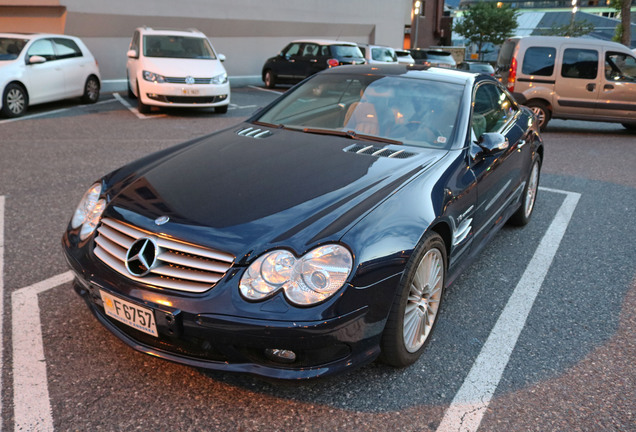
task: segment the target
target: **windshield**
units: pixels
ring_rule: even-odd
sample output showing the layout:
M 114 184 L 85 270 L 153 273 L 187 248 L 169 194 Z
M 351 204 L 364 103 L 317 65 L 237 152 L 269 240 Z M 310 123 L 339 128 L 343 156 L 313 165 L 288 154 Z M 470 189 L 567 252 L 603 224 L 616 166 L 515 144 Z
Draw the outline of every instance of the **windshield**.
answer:
M 7 60 L 15 60 L 19 55 L 22 50 L 28 41 L 28 39 L 8 38 L 0 38 L 0 61 Z
M 390 48 L 379 47 L 377 48 L 372 48 L 371 52 L 372 54 L 372 59 L 377 61 L 388 62 L 396 62 L 397 58 L 394 50 Z
M 345 58 L 362 58 L 363 56 L 360 50 L 357 46 L 343 45 L 332 45 L 331 47 L 332 55 L 336 57 Z
M 322 74 L 314 77 L 295 89 L 257 118 L 258 122 L 314 133 L 330 131 L 346 132 L 339 135 L 355 138 L 356 134 L 381 138 L 395 142 L 423 147 L 450 148 L 452 143 L 463 90 L 463 86 L 444 82 L 394 76 L 385 76 L 342 74 Z
M 207 39 L 198 37 L 188 37 L 168 35 L 148 35 L 143 37 L 143 55 L 147 57 L 177 58 L 194 59 L 217 59 Z

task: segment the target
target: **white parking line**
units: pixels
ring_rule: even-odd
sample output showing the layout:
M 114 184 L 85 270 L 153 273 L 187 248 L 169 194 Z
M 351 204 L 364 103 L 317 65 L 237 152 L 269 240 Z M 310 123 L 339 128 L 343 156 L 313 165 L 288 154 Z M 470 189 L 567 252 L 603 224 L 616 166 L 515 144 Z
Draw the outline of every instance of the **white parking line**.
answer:
M 3 361 L 4 341 L 3 337 L 4 331 L 3 322 L 4 310 L 4 215 L 5 197 L 0 194 L 0 419 L 2 419 L 2 402 L 4 399 L 2 391 L 3 390 L 2 386 L 3 368 L 4 363 Z M 2 428 L 1 421 L 0 423 L 0 432 Z
M 113 93 L 113 95 L 117 101 L 118 101 L 134 114 L 134 115 L 143 120 L 148 119 L 160 118 L 161 117 L 166 117 L 166 114 L 158 114 L 149 116 L 140 113 L 137 108 L 133 107 L 128 100 L 124 99 L 119 93 Z
M 274 93 L 280 95 L 285 92 L 281 91 L 278 91 L 264 88 L 256 86 L 250 85 L 247 87 L 250 88 L 266 92 Z
M 1 120 L 0 123 L 1 124 L 19 121 L 46 116 L 53 114 L 55 114 L 76 108 L 102 104 L 114 102 L 114 99 L 109 99 L 101 101 L 92 104 L 86 104 L 78 105 L 40 113 L 29 115 L 27 115 L 20 117 Z
M 30 286 L 12 292 L 13 340 L 13 367 L 15 431 L 53 431 L 53 425 L 46 370 L 46 361 L 44 354 L 38 299 L 39 294 L 64 283 L 70 282 L 74 275 L 69 271 Z
M 477 431 L 500 380 L 523 328 L 567 228 L 582 194 L 546 188 L 539 188 L 544 191 L 565 194 L 566 197 L 552 222 L 548 228 L 528 265 L 462 385 L 445 414 L 437 430 L 439 432 L 473 432 Z

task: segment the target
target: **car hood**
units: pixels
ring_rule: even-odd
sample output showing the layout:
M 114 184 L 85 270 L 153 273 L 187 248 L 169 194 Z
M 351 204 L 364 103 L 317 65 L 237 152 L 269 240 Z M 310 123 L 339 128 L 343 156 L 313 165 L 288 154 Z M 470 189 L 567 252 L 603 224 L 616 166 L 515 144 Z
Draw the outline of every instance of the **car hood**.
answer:
M 191 76 L 197 78 L 211 78 L 225 72 L 225 70 L 220 60 L 196 59 L 155 58 L 145 57 L 144 62 L 143 69 L 155 73 L 168 77 L 182 77 Z
M 344 137 L 320 135 L 280 129 L 262 129 L 265 135 L 260 138 L 238 135 L 251 126 L 244 125 L 212 135 L 200 141 L 173 151 L 131 173 L 120 173 L 117 177 L 121 180 L 110 187 L 111 201 L 105 217 L 117 217 L 145 229 L 156 232 L 159 228 L 153 222 L 159 216 L 169 216 L 170 222 L 159 229 L 177 238 L 230 252 L 238 257 L 275 247 L 286 246 L 301 254 L 317 243 L 337 240 L 361 218 L 410 180 L 432 165 L 444 155 L 445 151 L 359 141 Z M 383 149 L 383 153 L 374 156 L 368 153 Z M 369 146 L 374 147 L 359 153 L 354 152 Z

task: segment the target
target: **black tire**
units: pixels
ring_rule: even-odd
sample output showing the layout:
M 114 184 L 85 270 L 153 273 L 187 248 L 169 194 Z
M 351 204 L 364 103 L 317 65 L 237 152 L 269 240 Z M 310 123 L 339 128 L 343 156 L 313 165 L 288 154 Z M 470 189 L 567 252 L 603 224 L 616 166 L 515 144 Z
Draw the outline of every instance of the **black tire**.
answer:
M 221 114 L 227 113 L 229 105 L 225 105 L 223 106 L 219 106 L 215 107 L 215 112 Z
M 137 86 L 137 108 L 139 113 L 142 114 L 148 114 L 152 111 L 150 106 L 143 103 L 141 99 L 141 95 L 138 83 Z
M 548 104 L 542 101 L 538 100 L 531 100 L 525 105 L 528 107 L 536 114 L 537 118 L 538 124 L 540 131 L 545 131 L 546 127 L 551 118 L 552 114 Z
M 276 87 L 276 77 L 272 71 L 271 70 L 267 70 L 264 75 L 264 79 L 263 80 L 265 84 L 266 87 L 271 89 Z
M 89 76 L 85 83 L 84 89 L 84 93 L 81 99 L 83 103 L 90 104 L 96 103 L 98 101 L 100 94 L 100 83 L 96 76 Z
M 127 94 L 128 98 L 133 99 L 135 98 L 134 92 L 132 90 L 130 85 L 130 81 L 128 75 L 127 77 Z
M 443 294 L 446 277 L 447 261 L 446 248 L 443 240 L 437 233 L 429 232 L 415 249 L 406 267 L 398 288 L 381 340 L 381 353 L 380 360 L 394 367 L 406 367 L 418 360 L 430 339 L 432 332 L 437 321 Z M 434 281 L 432 288 L 430 281 Z
M 512 225 L 519 226 L 525 226 L 530 220 L 534 210 L 540 177 L 541 159 L 538 155 L 533 161 L 532 166 L 525 185 L 521 201 L 521 205 L 517 211 L 511 216 L 508 222 Z
M 2 103 L 2 114 L 7 117 L 17 117 L 21 116 L 26 112 L 28 105 L 28 95 L 24 87 L 16 83 L 10 83 L 4 88 Z

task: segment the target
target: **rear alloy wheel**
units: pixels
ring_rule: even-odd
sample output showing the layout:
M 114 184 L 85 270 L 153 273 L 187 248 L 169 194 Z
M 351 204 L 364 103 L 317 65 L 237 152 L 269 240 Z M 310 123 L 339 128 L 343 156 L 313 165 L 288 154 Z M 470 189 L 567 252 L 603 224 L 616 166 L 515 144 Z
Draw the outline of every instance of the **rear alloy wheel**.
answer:
M 11 82 L 5 89 L 3 96 L 2 113 L 8 117 L 18 117 L 24 114 L 28 105 L 28 97 L 24 88 L 20 85 Z
M 94 75 L 87 78 L 85 85 L 84 93 L 82 97 L 82 103 L 92 104 L 97 102 L 99 98 L 100 94 L 100 84 L 98 79 Z
M 525 225 L 529 222 L 533 212 L 536 200 L 540 175 L 540 168 L 541 162 L 540 157 L 536 157 L 533 162 L 531 170 L 524 189 L 520 208 L 510 217 L 509 221 L 512 225 L 521 226 Z
M 540 131 L 545 131 L 547 125 L 551 118 L 551 111 L 547 104 L 541 101 L 537 100 L 527 102 L 526 106 L 530 108 L 537 117 L 538 124 Z
M 272 71 L 268 69 L 265 73 L 264 78 L 264 82 L 266 87 L 271 89 L 275 87 L 276 85 L 276 78 Z
M 432 232 L 427 234 L 415 250 L 407 265 L 382 336 L 381 345 L 381 360 L 390 365 L 397 367 L 404 367 L 412 364 L 419 359 L 429 339 L 436 322 L 442 298 L 446 274 L 446 249 L 442 238 L 436 233 Z

